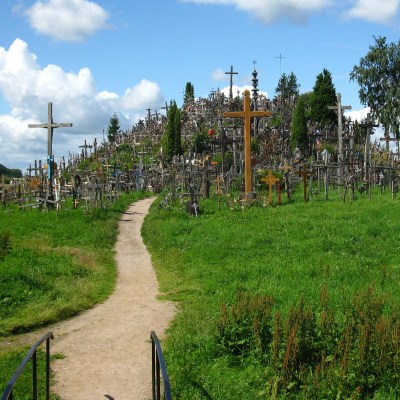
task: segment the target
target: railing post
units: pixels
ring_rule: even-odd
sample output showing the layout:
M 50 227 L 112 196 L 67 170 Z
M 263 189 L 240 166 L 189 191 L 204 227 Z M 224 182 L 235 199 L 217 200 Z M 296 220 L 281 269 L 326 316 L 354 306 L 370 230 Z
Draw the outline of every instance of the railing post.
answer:
M 46 400 L 50 400 L 50 338 L 48 337 L 46 341 Z
M 32 357 L 32 371 L 33 377 L 32 375 L 33 383 L 33 400 L 37 400 L 37 359 L 36 354 L 37 356 L 36 350 L 35 350 Z

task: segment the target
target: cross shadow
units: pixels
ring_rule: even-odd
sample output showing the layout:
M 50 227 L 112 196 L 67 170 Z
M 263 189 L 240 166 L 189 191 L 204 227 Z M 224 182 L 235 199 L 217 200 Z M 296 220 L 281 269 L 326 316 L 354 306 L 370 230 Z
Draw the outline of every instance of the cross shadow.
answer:
M 114 397 L 113 397 L 109 395 L 103 395 L 109 400 L 115 400 Z

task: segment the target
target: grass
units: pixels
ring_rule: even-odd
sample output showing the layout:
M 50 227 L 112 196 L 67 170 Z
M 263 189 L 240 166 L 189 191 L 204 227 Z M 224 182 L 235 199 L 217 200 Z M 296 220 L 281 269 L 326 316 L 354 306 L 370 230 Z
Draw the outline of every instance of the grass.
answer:
M 156 267 L 164 297 L 179 303 L 179 311 L 169 330 L 164 346 L 175 399 L 336 398 L 397 398 L 398 394 L 392 380 L 385 379 L 390 375 L 369 377 L 369 383 L 355 379 L 352 375 L 361 375 L 361 363 L 371 364 L 376 361 L 360 357 L 362 345 L 368 338 L 368 328 L 376 329 L 379 322 L 384 328 L 385 334 L 395 334 L 400 319 L 398 293 L 400 278 L 400 265 L 398 235 L 400 227 L 398 199 L 393 201 L 388 193 L 381 194 L 373 193 L 371 202 L 366 195 L 358 195 L 352 203 L 344 203 L 332 194 L 328 202 L 318 198 L 305 204 L 298 193 L 296 202 L 278 207 L 257 207 L 230 210 L 223 205 L 219 212 L 216 198 L 201 203 L 203 212 L 197 219 L 176 208 L 160 209 L 154 204 L 143 228 L 143 234 Z M 269 296 L 274 302 L 265 330 L 271 337 L 266 349 L 257 345 L 255 324 L 259 324 L 260 317 L 247 321 L 252 306 L 238 319 L 236 310 L 244 305 L 237 298 L 240 293 L 256 296 Z M 304 387 L 312 388 L 322 361 L 324 346 L 334 352 L 327 357 L 342 361 L 347 357 L 354 361 L 346 371 L 337 363 L 332 369 L 332 376 L 340 375 L 318 392 L 307 391 Z M 317 357 L 310 365 L 300 358 L 300 351 L 307 338 L 321 341 Z M 277 333 L 277 315 L 282 321 L 276 369 L 273 364 L 273 335 Z M 225 344 L 235 336 L 248 351 L 237 354 Z M 325 323 L 328 310 L 332 319 L 331 328 L 332 337 L 329 343 Z M 366 321 L 354 318 L 369 309 L 374 310 Z M 378 344 L 371 339 L 366 347 L 370 353 Z M 285 364 L 285 356 L 296 358 L 291 367 Z M 306 338 L 301 338 L 298 327 L 305 325 Z M 339 352 L 340 345 L 349 347 L 349 353 Z M 352 336 L 345 337 L 346 326 L 352 329 Z M 288 350 L 291 328 L 292 332 L 292 353 Z M 397 364 L 393 369 L 395 378 L 400 376 Z M 293 371 L 293 376 L 288 375 L 286 367 Z M 329 378 L 319 377 L 325 384 Z M 300 368 L 307 369 L 300 377 Z M 393 322 L 386 321 L 392 315 Z M 227 318 L 223 323 L 224 310 Z
M 0 212 L 0 226 L 6 228 L 10 248 L 5 257 L 0 258 L 0 337 L 25 331 L 70 317 L 107 298 L 113 289 L 116 277 L 116 269 L 113 248 L 116 239 L 118 222 L 117 218 L 127 205 L 144 194 L 139 194 L 134 196 L 122 196 L 113 208 L 85 213 L 78 209 L 65 212 L 15 211 L 11 212 Z
M 118 219 L 131 203 L 147 196 L 147 193 L 137 192 L 129 195 L 122 195 L 113 206 L 107 209 L 93 210 L 87 213 L 79 209 L 59 212 L 51 212 L 34 210 L 0 209 L 0 340 L 7 340 L 7 336 L 32 330 L 70 317 L 106 299 L 112 292 L 116 279 L 116 267 L 113 250 L 118 232 Z M 8 351 L 0 350 L 0 394 L 27 352 L 25 347 Z M 32 398 L 28 370 L 17 384 L 19 394 L 17 398 L 25 399 Z M 44 374 L 44 367 L 38 370 Z
M 3 393 L 10 378 L 11 378 L 29 350 L 29 348 L 19 348 L 21 349 L 9 351 L 0 357 L 0 393 Z M 31 400 L 33 391 L 32 384 L 32 362 L 30 361 L 18 379 L 13 391 L 13 395 L 15 399 L 24 400 Z M 46 356 L 45 351 L 37 350 L 37 374 L 38 380 L 37 382 L 38 398 L 44 400 L 46 391 L 45 371 L 46 365 Z M 59 397 L 52 393 L 50 393 L 50 400 L 59 400 Z M 52 356 L 52 360 L 58 356 Z

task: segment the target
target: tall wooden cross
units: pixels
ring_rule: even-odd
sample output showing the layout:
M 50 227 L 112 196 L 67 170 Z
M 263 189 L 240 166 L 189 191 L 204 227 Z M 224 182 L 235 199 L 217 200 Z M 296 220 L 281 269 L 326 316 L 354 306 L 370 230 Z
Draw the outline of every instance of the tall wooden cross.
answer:
M 269 204 L 272 205 L 272 188 L 274 184 L 279 182 L 280 180 L 281 179 L 274 177 L 271 170 L 268 175 L 261 179 L 264 182 L 268 185 L 269 189 Z
M 275 57 L 275 58 L 279 59 L 280 63 L 280 76 L 281 74 L 281 69 L 282 59 L 287 57 L 283 56 L 280 54 L 279 56 Z
M 364 157 L 364 180 L 368 182 L 369 182 L 370 178 L 370 141 L 371 129 L 375 127 L 379 127 L 379 125 L 375 124 L 371 121 L 371 116 L 369 112 L 365 123 L 360 124 L 360 127 L 365 128 L 366 128 L 365 154 Z
M 238 74 L 238 72 L 234 72 L 233 70 L 233 66 L 231 66 L 230 72 L 226 72 L 224 73 L 230 75 L 230 85 L 229 100 L 232 101 L 233 99 L 233 94 L 232 90 L 233 84 L 233 76 L 234 74 Z
M 66 127 L 72 127 L 72 123 L 54 123 L 53 121 L 52 108 L 52 104 L 50 101 L 48 104 L 48 121 L 47 123 L 37 124 L 28 124 L 29 129 L 30 128 L 46 128 L 48 131 L 48 155 L 50 159 L 53 156 L 52 151 L 53 128 Z
M 250 90 L 245 90 L 243 104 L 244 102 L 244 110 L 240 112 L 224 112 L 222 117 L 240 118 L 244 118 L 244 135 L 245 157 L 245 192 L 246 194 L 250 193 L 252 189 L 251 168 L 251 118 L 256 117 L 266 117 L 271 116 L 272 112 L 260 110 L 258 111 L 251 111 L 250 102 L 251 104 L 250 94 Z
M 54 158 L 52 152 L 53 129 L 63 127 L 72 127 L 72 123 L 53 123 L 52 107 L 52 103 L 50 101 L 48 104 L 48 122 L 40 124 L 28 124 L 28 128 L 46 128 L 48 131 L 48 198 L 52 200 L 52 163 Z
M 328 109 L 335 110 L 337 110 L 338 118 L 338 152 L 339 170 L 339 174 L 341 178 L 341 165 L 340 165 L 343 161 L 343 136 L 342 125 L 343 111 L 345 110 L 349 110 L 353 107 L 349 106 L 342 106 L 341 101 L 341 95 L 339 92 L 337 95 L 337 105 L 335 106 L 329 106 Z
M 313 170 L 312 169 L 310 170 L 307 169 L 307 164 L 303 164 L 303 169 L 300 171 L 298 171 L 295 173 L 303 177 L 304 195 L 304 202 L 306 202 L 308 201 L 307 190 L 307 177 L 314 174 Z

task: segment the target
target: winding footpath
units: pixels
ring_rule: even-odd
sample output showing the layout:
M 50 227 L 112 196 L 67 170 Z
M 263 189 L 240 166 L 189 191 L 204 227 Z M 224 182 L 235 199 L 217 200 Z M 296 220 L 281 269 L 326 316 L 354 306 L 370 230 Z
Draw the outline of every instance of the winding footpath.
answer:
M 153 199 L 145 199 L 132 204 L 119 222 L 119 234 L 115 248 L 118 273 L 116 288 L 110 297 L 104 302 L 70 320 L 48 327 L 45 331 L 53 331 L 54 337 L 51 346 L 52 353 L 61 353 L 65 358 L 52 361 L 52 369 L 55 374 L 53 382 L 53 390 L 65 400 L 95 400 L 99 399 L 120 400 L 146 400 L 151 398 L 151 356 L 150 331 L 154 330 L 161 339 L 164 331 L 174 316 L 175 308 L 171 302 L 157 300 L 158 290 L 157 280 L 151 263 L 150 256 L 141 238 L 141 226 Z

